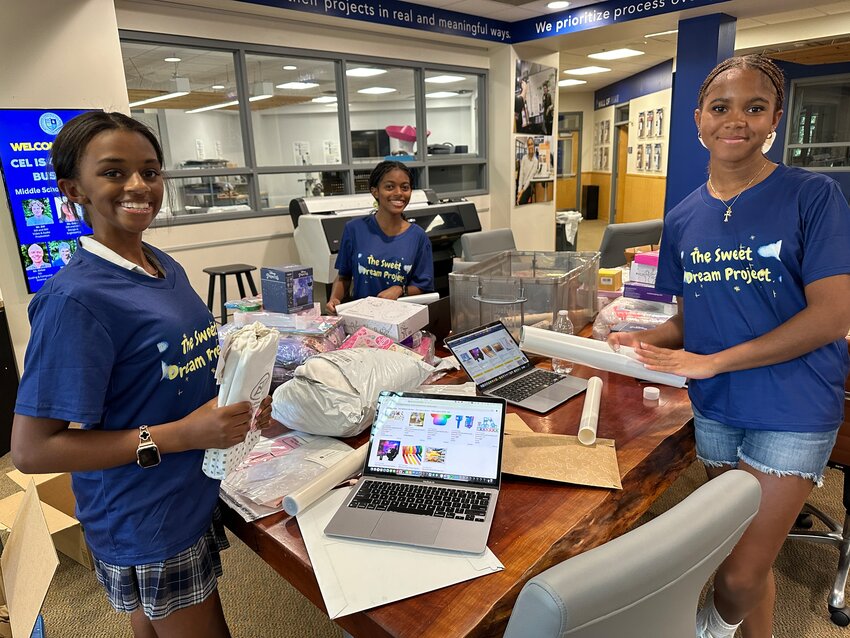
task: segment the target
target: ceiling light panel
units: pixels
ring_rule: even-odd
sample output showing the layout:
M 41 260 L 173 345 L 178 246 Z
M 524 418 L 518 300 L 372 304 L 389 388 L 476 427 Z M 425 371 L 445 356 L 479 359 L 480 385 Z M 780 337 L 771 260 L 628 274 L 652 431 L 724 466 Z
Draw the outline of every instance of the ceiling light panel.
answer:
M 589 58 L 601 60 L 613 60 L 644 55 L 644 52 L 632 49 L 623 48 L 607 51 L 587 55 Z
M 314 82 L 307 82 L 293 81 L 295 82 L 290 82 L 279 84 L 275 87 L 280 89 L 297 90 L 305 90 L 317 87 L 320 85 Z
M 424 78 L 426 83 L 444 84 L 457 82 L 462 81 L 467 78 L 461 76 L 447 75 L 441 75 L 432 77 L 428 78 Z
M 612 70 L 610 68 L 595 66 L 589 66 L 578 68 L 565 70 L 563 74 L 574 75 L 579 75 L 579 76 L 596 74 L 601 73 L 609 72 Z
M 439 92 L 426 93 L 426 97 L 431 98 L 446 98 L 455 97 L 459 95 L 459 93 L 451 91 L 437 91 Z
M 353 77 L 371 77 L 387 73 L 386 69 L 359 67 L 346 69 L 346 75 Z
M 376 86 L 374 87 L 370 87 L 358 90 L 357 92 L 361 94 L 369 94 L 374 95 L 385 94 L 389 93 L 396 92 L 396 88 L 384 87 L 380 87 Z
M 558 86 L 561 87 L 575 86 L 580 85 L 587 84 L 587 81 L 583 80 L 575 79 L 565 79 L 558 82 Z

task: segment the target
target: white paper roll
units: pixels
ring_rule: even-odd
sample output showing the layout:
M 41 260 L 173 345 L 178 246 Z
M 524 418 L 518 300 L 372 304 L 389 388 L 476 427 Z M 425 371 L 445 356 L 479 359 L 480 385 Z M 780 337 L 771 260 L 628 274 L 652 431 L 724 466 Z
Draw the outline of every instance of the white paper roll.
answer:
M 684 387 L 687 378 L 678 375 L 648 370 L 634 358 L 634 349 L 622 345 L 619 352 L 615 352 L 605 342 L 523 325 L 521 334 L 520 347 L 525 352 L 544 356 L 564 359 L 603 370 L 676 387 Z
M 599 414 L 599 409 L 603 385 L 602 379 L 595 376 L 589 379 L 583 406 L 578 434 L 579 441 L 584 445 L 589 446 L 595 443 Z
M 340 483 L 353 476 L 364 468 L 368 447 L 368 443 L 352 451 L 341 460 L 323 472 L 307 485 L 284 497 L 283 506 L 287 514 L 294 516 L 323 496 Z

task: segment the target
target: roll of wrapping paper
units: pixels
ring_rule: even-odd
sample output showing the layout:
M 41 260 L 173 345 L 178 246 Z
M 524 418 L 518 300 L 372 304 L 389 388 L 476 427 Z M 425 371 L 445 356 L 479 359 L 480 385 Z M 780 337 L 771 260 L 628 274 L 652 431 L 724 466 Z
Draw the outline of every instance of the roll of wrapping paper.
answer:
M 593 445 L 596 440 L 596 436 L 599 414 L 599 409 L 603 385 L 602 379 L 595 376 L 589 379 L 583 406 L 578 434 L 579 442 L 586 446 Z
M 342 482 L 350 478 L 362 470 L 364 466 L 369 447 L 367 443 L 358 448 L 353 450 L 341 460 L 323 472 L 307 485 L 284 497 L 283 502 L 284 511 L 293 517 L 308 507 Z
M 687 378 L 678 375 L 648 370 L 635 357 L 633 349 L 627 346 L 621 346 L 619 352 L 613 351 L 607 343 L 581 337 L 523 325 L 519 348 L 528 353 L 568 360 L 580 364 L 657 383 L 678 387 L 684 387 Z

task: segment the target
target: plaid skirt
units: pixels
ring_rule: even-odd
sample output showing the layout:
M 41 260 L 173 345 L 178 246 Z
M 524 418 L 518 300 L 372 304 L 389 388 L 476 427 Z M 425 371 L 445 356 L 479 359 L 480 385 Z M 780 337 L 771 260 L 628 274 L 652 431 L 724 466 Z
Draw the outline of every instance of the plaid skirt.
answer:
M 110 603 L 116 611 L 130 613 L 141 607 L 145 615 L 152 620 L 160 620 L 175 611 L 201 603 L 217 589 L 217 578 L 223 574 L 219 552 L 229 547 L 220 513 L 216 507 L 210 528 L 194 545 L 172 557 L 160 562 L 128 567 L 111 565 L 93 557 L 97 578 L 105 589 Z

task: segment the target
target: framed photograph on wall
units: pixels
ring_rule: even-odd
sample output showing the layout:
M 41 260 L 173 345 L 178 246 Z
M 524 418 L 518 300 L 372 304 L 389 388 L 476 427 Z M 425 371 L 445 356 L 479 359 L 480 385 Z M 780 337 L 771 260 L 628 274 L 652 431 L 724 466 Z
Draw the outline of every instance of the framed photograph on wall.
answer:
M 644 138 L 645 134 L 645 112 L 640 112 L 638 118 L 638 123 L 637 127 L 638 133 L 638 138 Z
M 660 138 L 663 134 L 663 108 L 658 108 L 655 112 L 655 117 L 654 121 L 655 129 L 655 136 Z
M 637 171 L 643 171 L 643 145 L 639 143 L 636 147 L 636 153 L 635 166 Z
M 654 120 L 654 111 L 650 110 L 646 112 L 646 121 L 645 125 L 646 137 L 652 137 L 654 134 L 653 122 Z
M 657 172 L 661 172 L 662 148 L 662 144 L 657 143 L 654 145 L 653 160 L 653 170 Z
M 648 171 L 652 171 L 652 157 L 653 151 L 652 144 L 646 143 L 644 151 L 644 170 Z

